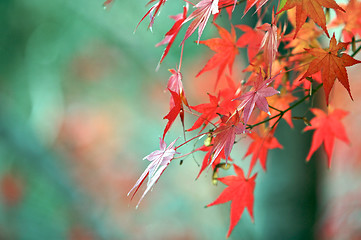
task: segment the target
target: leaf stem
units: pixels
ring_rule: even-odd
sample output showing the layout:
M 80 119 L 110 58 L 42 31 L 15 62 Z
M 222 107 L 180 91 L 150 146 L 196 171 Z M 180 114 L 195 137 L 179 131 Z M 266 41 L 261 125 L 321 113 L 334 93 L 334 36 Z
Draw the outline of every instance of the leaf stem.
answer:
M 210 132 L 204 132 L 206 133 L 202 133 L 186 141 L 178 146 L 175 147 L 175 151 L 176 150 L 189 142 L 193 140 L 206 134 L 212 133 Z
M 174 157 L 173 158 L 173 159 L 177 159 L 185 157 L 198 151 L 200 151 L 201 147 L 199 148 L 198 148 L 186 154 L 180 156 Z

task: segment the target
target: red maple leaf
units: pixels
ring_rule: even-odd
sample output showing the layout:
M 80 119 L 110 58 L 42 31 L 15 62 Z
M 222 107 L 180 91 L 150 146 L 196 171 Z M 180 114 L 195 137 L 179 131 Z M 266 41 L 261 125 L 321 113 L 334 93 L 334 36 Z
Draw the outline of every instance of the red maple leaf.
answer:
M 302 26 L 306 21 L 307 17 L 309 17 L 324 30 L 329 38 L 329 35 L 326 26 L 326 18 L 322 7 L 330 8 L 339 10 L 344 11 L 334 0 L 287 0 L 287 1 L 283 8 L 275 14 L 278 14 L 289 9 L 296 7 L 296 26 L 295 37 Z
M 170 92 L 171 93 L 174 104 L 174 105 L 169 112 L 163 119 L 167 119 L 168 121 L 163 133 L 163 139 L 173 123 L 179 114 L 180 114 L 182 123 L 183 125 L 184 120 L 183 105 L 182 107 L 181 99 L 178 93 L 175 92 L 168 88 L 168 89 Z
M 256 11 L 254 12 L 258 12 L 262 6 L 266 4 L 269 1 L 267 0 L 248 0 L 246 3 L 246 5 L 243 16 L 247 13 L 250 9 L 251 8 L 256 5 L 257 7 L 256 6 Z
M 337 42 L 334 35 L 333 36 L 330 41 L 330 45 L 328 49 L 315 48 L 311 49 L 306 49 L 306 51 L 316 57 L 309 65 L 307 72 L 303 75 L 302 79 L 306 77 L 321 71 L 323 85 L 325 92 L 327 105 L 329 101 L 329 95 L 332 88 L 334 84 L 335 79 L 337 78 L 341 84 L 345 87 L 349 94 L 352 100 L 353 100 L 351 93 L 348 79 L 348 75 L 345 67 L 350 66 L 357 64 L 361 62 L 351 57 L 345 53 L 341 53 L 341 51 L 345 50 L 348 44 L 348 43 L 339 42 L 336 46 Z
M 177 70 L 173 69 L 168 70 L 172 73 L 171 77 L 169 79 L 167 87 L 171 94 L 170 103 L 170 112 L 162 119 L 168 119 L 168 122 L 164 130 L 163 136 L 163 140 L 166 134 L 178 115 L 179 114 L 183 128 L 184 131 L 184 111 L 183 104 L 185 104 L 189 109 L 190 107 L 186 98 L 182 82 L 182 75 L 179 69 Z
M 323 111 L 319 109 L 314 108 L 310 110 L 315 116 L 311 121 L 311 126 L 306 126 L 303 131 L 314 130 L 312 142 L 311 147 L 306 159 L 309 161 L 314 152 L 318 149 L 323 141 L 324 146 L 328 159 L 328 167 L 331 167 L 331 160 L 334 144 L 335 137 L 347 143 L 350 143 L 348 138 L 344 127 L 341 121 L 344 117 L 348 115 L 348 112 L 338 109 L 330 110 L 328 114 Z
M 219 8 L 219 10 L 221 10 L 225 9 L 227 12 L 229 16 L 229 18 L 230 20 L 232 16 L 232 12 L 233 12 L 235 7 L 237 3 L 237 0 L 219 0 L 218 6 Z M 219 13 L 214 15 L 214 21 L 215 21 L 219 14 Z
M 148 5 L 154 2 L 159 1 L 153 5 L 146 13 L 143 17 L 138 24 L 136 28 L 137 29 L 141 22 L 142 22 L 149 14 L 151 19 L 148 27 L 149 29 L 153 29 L 152 28 L 154 21 L 155 18 L 158 14 L 161 6 L 164 5 L 167 0 L 151 0 L 146 4 Z
M 167 46 L 164 51 L 160 60 L 159 63 L 160 64 L 162 63 L 164 59 L 167 55 L 173 43 L 181 28 L 183 22 L 185 21 L 187 13 L 188 7 L 187 8 L 188 5 L 183 8 L 183 13 L 173 16 L 171 16 L 169 17 L 175 21 L 175 22 L 173 26 L 165 35 L 164 39 L 160 42 L 156 44 L 156 47 L 166 44 L 167 44 Z
M 209 123 L 220 115 L 225 115 L 229 113 L 234 111 L 239 103 L 238 101 L 233 101 L 233 99 L 239 96 L 239 89 L 233 84 L 231 79 L 227 77 L 228 82 L 231 87 L 223 89 L 218 93 L 217 97 L 210 94 L 208 94 L 210 102 L 208 103 L 200 104 L 195 106 L 191 106 L 190 108 L 202 114 L 198 118 L 191 128 L 186 131 L 192 131 L 199 128 L 203 125 L 203 126 L 199 132 L 203 131 L 208 124 Z
M 217 28 L 221 38 L 215 38 L 199 42 L 208 46 L 211 50 L 216 52 L 214 56 L 210 59 L 200 72 L 198 73 L 196 77 L 200 76 L 203 72 L 209 71 L 217 67 L 220 67 L 217 74 L 217 78 L 215 86 L 216 87 L 222 74 L 227 66 L 231 74 L 232 72 L 232 67 L 234 62 L 235 56 L 239 53 L 236 44 L 236 36 L 235 31 L 233 25 L 231 28 L 231 34 L 225 29 L 221 27 L 216 24 L 214 24 Z
M 176 92 L 177 93 L 179 98 L 180 98 L 181 103 L 184 103 L 188 108 L 189 106 L 186 96 L 185 95 L 185 94 L 182 81 L 182 75 L 180 71 L 178 70 L 172 69 L 168 70 L 172 73 L 171 77 L 169 79 L 167 87 L 168 88 L 174 92 Z M 175 105 L 174 103 L 173 96 L 172 97 L 170 103 L 170 105 L 171 107 Z
M 247 47 L 247 51 L 249 62 L 252 62 L 253 58 L 256 56 L 260 49 L 262 40 L 264 36 L 264 32 L 258 29 L 254 29 L 246 25 L 236 25 L 235 27 L 243 31 L 245 33 L 244 34 L 240 36 L 236 43 L 237 47 L 241 47 L 242 48 Z
M 282 148 L 283 148 L 281 144 L 278 141 L 273 135 L 273 131 L 265 133 L 265 136 L 259 136 L 255 131 L 247 135 L 252 138 L 253 142 L 250 144 L 248 149 L 244 157 L 242 158 L 245 158 L 251 154 L 253 154 L 250 165 L 250 169 L 249 172 L 251 172 L 258 159 L 263 169 L 266 170 L 266 164 L 268 152 L 269 149 Z
M 243 212 L 246 207 L 251 217 L 252 221 L 254 221 L 253 212 L 254 195 L 255 181 L 257 174 L 254 174 L 251 178 L 247 179 L 245 178 L 243 170 L 239 167 L 237 165 L 233 164 L 236 175 L 219 178 L 217 179 L 228 186 L 219 196 L 215 201 L 206 206 L 209 207 L 218 204 L 222 204 L 232 200 L 231 206 L 230 223 L 229 230 L 226 237 L 229 237 L 233 229 L 236 225 L 240 219 Z
M 220 97 L 219 93 L 217 97 L 210 94 L 208 94 L 210 102 L 201 104 L 195 106 L 191 106 L 191 110 L 192 109 L 200 113 L 202 113 L 198 118 L 191 128 L 186 131 L 192 131 L 196 129 L 197 129 L 203 125 L 202 130 L 201 128 L 200 132 L 204 130 L 207 125 L 215 118 L 218 117 L 217 113 L 222 114 L 226 114 L 227 112 L 219 106 Z
M 206 155 L 204 156 L 200 171 L 199 172 L 196 178 L 197 180 L 201 174 L 210 164 L 210 160 L 212 157 L 212 146 L 204 146 L 204 145 L 198 150 L 203 151 L 207 151 Z M 211 166 L 213 170 L 219 163 L 220 163 L 222 159 L 226 159 L 225 153 L 224 148 L 213 162 Z M 228 156 L 228 161 L 232 161 L 233 160 L 229 157 Z

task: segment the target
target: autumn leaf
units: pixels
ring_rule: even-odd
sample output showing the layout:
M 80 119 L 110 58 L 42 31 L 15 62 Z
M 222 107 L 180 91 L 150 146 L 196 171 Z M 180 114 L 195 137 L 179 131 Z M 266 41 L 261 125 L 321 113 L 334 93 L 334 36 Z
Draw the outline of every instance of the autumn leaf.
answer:
M 169 112 L 163 119 L 167 119 L 168 121 L 163 133 L 163 139 L 178 115 L 179 114 L 183 114 L 183 108 L 179 94 L 173 91 L 168 88 L 168 89 L 170 92 L 171 93 L 174 104 L 174 105 Z M 182 124 L 184 124 L 184 115 L 180 115 L 181 117 Z
M 281 144 L 278 141 L 273 135 L 274 131 L 268 132 L 266 129 L 263 135 L 265 136 L 261 136 L 255 132 L 248 134 L 249 137 L 253 139 L 253 141 L 249 146 L 244 158 L 252 154 L 252 157 L 250 165 L 250 171 L 252 170 L 258 159 L 263 169 L 266 171 L 266 166 L 268 151 L 269 149 L 282 148 L 283 148 Z
M 217 28 L 221 38 L 215 38 L 199 42 L 202 44 L 204 44 L 210 48 L 211 50 L 216 52 L 214 56 L 210 59 L 200 72 L 196 76 L 196 77 L 200 76 L 203 72 L 209 71 L 217 67 L 219 67 L 217 75 L 217 78 L 215 86 L 216 87 L 222 74 L 227 66 L 231 74 L 232 72 L 232 68 L 234 61 L 235 57 L 238 53 L 238 50 L 236 46 L 236 36 L 235 31 L 233 25 L 231 28 L 231 34 L 225 29 L 221 27 L 216 24 L 214 24 Z
M 335 10 L 339 10 L 344 11 L 334 0 L 287 0 L 287 1 L 283 8 L 275 14 L 278 14 L 289 9 L 296 7 L 296 29 L 294 37 L 295 37 L 302 26 L 306 21 L 307 17 L 309 17 L 317 24 L 322 28 L 329 38 L 329 35 L 326 26 L 326 18 L 322 7 L 331 8 Z
M 246 132 L 245 125 L 240 121 L 239 114 L 240 113 L 236 112 L 231 116 L 222 116 L 222 122 L 218 128 L 211 133 L 214 137 L 214 141 L 212 151 L 211 160 L 209 164 L 211 165 L 219 155 L 223 149 L 224 153 L 226 162 L 226 164 L 229 157 L 235 141 L 236 134 L 241 134 Z
M 335 19 L 327 26 L 330 27 L 337 27 L 340 25 L 344 25 L 342 31 L 343 39 L 345 42 L 349 42 L 353 40 L 351 39 L 357 35 L 361 37 L 361 2 L 356 0 L 350 0 L 347 5 L 341 4 L 340 7 L 345 8 L 345 12 L 337 10 L 336 11 L 336 19 Z
M 222 9 L 226 10 L 229 16 L 229 19 L 231 19 L 232 15 L 233 12 L 237 3 L 237 0 L 219 0 L 218 6 L 220 11 Z M 218 13 L 214 15 L 214 21 L 215 21 L 219 14 L 220 13 Z
M 207 205 L 207 207 L 232 201 L 231 205 L 230 224 L 229 230 L 226 237 L 229 237 L 237 223 L 238 223 L 245 208 L 247 209 L 251 217 L 252 221 L 254 221 L 253 212 L 254 196 L 255 180 L 257 173 L 248 179 L 245 178 L 243 170 L 239 167 L 237 165 L 233 164 L 236 175 L 219 178 L 217 179 L 228 186 L 220 195 L 215 201 Z
M 314 108 L 310 110 L 315 116 L 311 121 L 311 126 L 306 126 L 303 131 L 314 130 L 311 147 L 306 159 L 308 161 L 309 161 L 314 152 L 321 146 L 322 142 L 324 143 L 324 148 L 326 152 L 328 159 L 328 167 L 331 168 L 331 160 L 334 144 L 335 137 L 347 143 L 350 143 L 348 138 L 344 127 L 341 121 L 344 117 L 348 115 L 348 112 L 338 109 L 332 110 L 330 109 L 328 114 L 323 111 L 319 109 Z
M 254 29 L 246 25 L 236 25 L 235 27 L 239 29 L 245 33 L 239 37 L 236 44 L 237 46 L 242 48 L 247 47 L 247 51 L 249 62 L 252 62 L 253 58 L 256 56 L 259 51 L 264 36 L 264 32 L 258 29 Z
M 164 51 L 160 60 L 159 63 L 160 64 L 162 63 L 164 59 L 167 55 L 173 43 L 181 28 L 183 22 L 185 21 L 187 13 L 188 7 L 188 5 L 186 5 L 183 9 L 183 13 L 173 16 L 171 16 L 169 17 L 175 21 L 175 22 L 171 29 L 166 33 L 164 39 L 160 42 L 156 44 L 156 47 L 167 44 L 167 46 Z
M 243 16 L 246 15 L 246 14 L 250 9 L 251 8 L 256 5 L 256 11 L 254 12 L 258 12 L 261 8 L 264 5 L 269 1 L 267 0 L 247 0 L 246 5 Z
M 184 44 L 185 40 L 187 40 L 194 32 L 198 27 L 198 43 L 205 27 L 211 14 L 216 14 L 219 12 L 218 5 L 219 0 L 203 0 L 198 3 L 195 6 L 197 9 L 190 14 L 183 23 L 184 24 L 191 20 L 193 20 L 189 26 L 186 32 L 183 40 L 181 44 L 182 45 Z
M 153 24 L 156 16 L 157 16 L 162 5 L 164 5 L 167 0 L 151 0 L 146 4 L 148 5 L 157 1 L 159 1 L 153 5 L 146 13 L 143 17 L 138 24 L 136 28 L 137 29 L 142 21 L 143 21 L 149 14 L 151 19 L 149 24 L 148 27 L 150 29 L 152 29 Z
M 201 128 L 200 132 L 204 130 L 207 125 L 215 118 L 218 117 L 217 113 L 222 114 L 226 114 L 227 112 L 219 106 L 220 97 L 219 93 L 218 96 L 214 96 L 210 94 L 208 94 L 209 98 L 209 103 L 203 103 L 195 106 L 191 106 L 191 110 L 192 109 L 200 113 L 202 113 L 201 114 L 190 129 L 186 130 L 188 131 L 192 131 L 196 129 L 197 129 L 203 125 L 202 130 Z
M 337 78 L 341 84 L 345 87 L 349 94 L 352 100 L 353 100 L 351 93 L 349 84 L 348 75 L 345 67 L 350 66 L 361 63 L 361 61 L 356 60 L 345 53 L 341 53 L 341 51 L 345 50 L 348 44 L 340 42 L 337 44 L 334 34 L 330 41 L 330 45 L 328 49 L 315 48 L 311 49 L 306 49 L 307 52 L 316 57 L 309 65 L 307 72 L 303 75 L 302 79 L 318 72 L 321 71 L 322 81 L 326 96 L 326 101 L 328 106 L 329 100 L 329 95 L 332 88 L 334 84 L 335 79 Z
M 203 160 L 200 171 L 199 172 L 196 178 L 197 179 L 198 179 L 202 172 L 210 165 L 210 161 L 212 158 L 212 146 L 206 146 L 204 145 L 198 150 L 203 151 L 207 151 L 207 152 L 204 157 Z M 218 158 L 215 158 L 211 166 L 213 170 L 219 163 L 220 163 L 222 159 L 226 159 L 224 148 L 217 157 Z M 227 161 L 232 161 L 232 160 L 229 156 Z
M 194 106 L 189 107 L 201 114 L 190 129 L 186 131 L 192 131 L 202 126 L 200 132 L 204 130 L 207 125 L 214 119 L 221 115 L 225 115 L 233 111 L 237 107 L 238 101 L 233 101 L 233 99 L 240 95 L 237 87 L 235 86 L 231 86 L 228 88 L 222 89 L 217 96 L 212 95 L 208 94 L 209 99 L 209 103 L 204 103 Z M 227 77 L 228 82 L 231 84 L 233 80 L 232 80 Z
M 177 93 L 179 97 L 181 102 L 184 103 L 188 108 L 189 106 L 186 96 L 185 95 L 185 94 L 182 81 L 182 75 L 180 71 L 178 70 L 173 69 L 169 69 L 169 70 L 172 74 L 168 81 L 167 88 L 168 88 L 174 92 L 176 92 Z M 175 105 L 174 103 L 173 96 L 171 99 L 171 104 L 169 105 L 173 106 Z
M 291 103 L 298 99 L 290 93 L 288 92 L 281 92 L 280 95 L 274 95 L 268 98 L 269 105 L 274 107 L 270 109 L 271 116 L 281 113 L 277 110 L 284 111 L 290 107 L 290 103 Z M 292 115 L 292 110 L 289 110 L 283 114 L 282 119 L 284 119 L 288 124 L 291 128 L 293 128 Z M 257 117 L 257 122 L 259 121 L 263 121 L 267 116 L 268 115 L 264 112 L 260 112 L 258 119 Z M 277 117 L 276 119 L 269 120 L 269 124 L 272 125 L 277 121 Z
M 321 46 L 318 40 L 321 34 L 322 34 L 322 30 L 318 28 L 313 21 L 309 21 L 304 24 L 295 37 L 295 29 L 290 33 L 284 36 L 281 40 L 288 43 L 284 48 L 289 49 L 294 56 L 290 57 L 290 59 L 295 60 L 299 60 L 303 63 L 308 61 L 304 59 L 304 55 L 298 53 L 304 53 L 306 48 L 320 48 Z M 297 23 L 296 20 L 296 9 L 291 9 L 287 11 L 287 16 L 289 21 L 292 25 L 295 28 Z
M 235 99 L 241 101 L 240 106 L 239 104 L 238 110 L 244 109 L 243 113 L 244 119 L 244 124 L 247 124 L 248 121 L 255 106 L 256 106 L 261 110 L 270 114 L 268 104 L 266 97 L 269 97 L 279 93 L 280 92 L 276 90 L 272 87 L 269 87 L 269 84 L 275 79 L 273 78 L 269 78 L 271 79 L 264 80 L 262 75 L 260 72 L 257 79 L 251 84 L 253 84 L 253 88 L 248 92 Z
M 175 154 L 179 154 L 175 149 L 174 145 L 178 138 L 175 140 L 167 147 L 165 142 L 164 142 L 163 138 L 160 138 L 160 150 L 155 151 L 143 158 L 143 160 L 148 160 L 150 163 L 131 190 L 128 193 L 128 197 L 133 190 L 135 190 L 131 198 L 132 199 L 148 175 L 148 180 L 146 189 L 140 199 L 136 207 L 137 208 L 144 197 L 159 179 L 161 175 L 167 167 L 173 158 Z
M 269 67 L 269 72 L 272 72 L 272 64 L 276 57 L 278 51 L 279 39 L 277 28 L 276 24 L 273 23 L 271 24 L 266 23 L 261 26 L 257 28 L 262 29 L 266 32 L 262 40 L 260 48 L 264 49 L 263 53 L 265 62 L 268 70 Z

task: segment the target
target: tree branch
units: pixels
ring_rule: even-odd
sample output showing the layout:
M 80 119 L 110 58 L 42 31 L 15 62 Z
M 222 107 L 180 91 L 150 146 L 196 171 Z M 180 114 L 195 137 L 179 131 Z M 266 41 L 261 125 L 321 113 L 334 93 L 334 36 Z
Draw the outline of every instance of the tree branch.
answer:
M 285 113 L 289 111 L 297 106 L 315 94 L 323 85 L 323 83 L 322 83 L 316 87 L 316 88 L 312 90 L 312 94 L 309 94 L 305 96 L 299 100 L 294 104 L 285 110 L 281 111 L 280 112 L 280 113 L 272 117 L 257 123 L 252 125 L 247 125 L 246 129 L 252 129 L 257 126 L 270 121 L 271 120 L 276 118 L 279 117 L 279 118 L 276 123 L 278 123 Z

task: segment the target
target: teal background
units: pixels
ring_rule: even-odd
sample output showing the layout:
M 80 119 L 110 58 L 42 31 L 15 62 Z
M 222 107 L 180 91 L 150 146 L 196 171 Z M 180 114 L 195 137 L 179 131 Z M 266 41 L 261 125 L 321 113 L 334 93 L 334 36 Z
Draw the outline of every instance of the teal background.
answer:
M 168 111 L 169 94 L 165 90 L 169 75 L 168 69 L 175 68 L 179 61 L 181 33 L 159 71 L 154 72 L 164 47 L 154 48 L 173 24 L 167 16 L 178 14 L 184 2 L 170 0 L 155 21 L 153 32 L 147 30 L 147 18 L 133 35 L 135 27 L 148 8 L 144 6 L 146 2 L 117 0 L 105 10 L 101 1 L 69 0 L 1 0 L 0 5 L 0 177 L 1 184 L 0 207 L 0 239 L 77 239 L 225 239 L 229 224 L 229 203 L 205 209 L 204 206 L 213 201 L 225 187 L 220 184 L 215 188 L 211 183 L 211 173 L 207 172 L 195 182 L 203 155 L 186 158 L 181 166 L 176 160 L 170 164 L 152 192 L 148 194 L 137 210 L 135 208 L 139 195 L 132 202 L 126 195 L 148 164 L 142 158 L 157 149 L 166 121 L 161 119 Z M 310 133 L 299 134 L 304 126 L 302 122 L 295 122 L 296 128 L 292 130 L 281 121 L 281 129 L 277 134 L 285 150 L 275 150 L 270 153 L 267 173 L 259 168 L 255 193 L 254 225 L 246 211 L 229 239 L 313 239 L 318 228 L 316 224 L 318 216 L 318 191 L 317 162 L 314 158 L 306 165 L 304 160 L 309 149 Z M 199 96 L 199 91 L 207 85 L 207 75 L 193 88 L 194 76 L 211 55 L 207 48 L 193 43 L 196 37 L 192 36 L 185 49 L 183 62 L 185 90 L 193 106 L 208 98 L 206 94 Z M 238 165 L 247 168 L 250 159 L 241 160 L 247 145 L 237 144 L 232 155 Z M 177 120 L 166 139 L 167 144 L 182 135 L 181 124 Z M 216 29 L 209 23 L 201 39 L 210 38 L 216 34 Z M 244 51 L 233 69 L 239 74 L 244 67 Z M 219 19 L 228 27 L 228 16 L 223 13 Z M 186 126 L 190 127 L 195 118 L 187 117 Z M 253 16 L 243 21 L 254 23 L 257 16 Z M 193 145 L 183 149 L 185 153 L 192 150 Z M 240 19 L 233 18 L 233 24 L 240 24 Z M 306 109 L 299 109 L 299 114 L 303 114 Z M 235 9 L 242 12 L 243 5 Z

